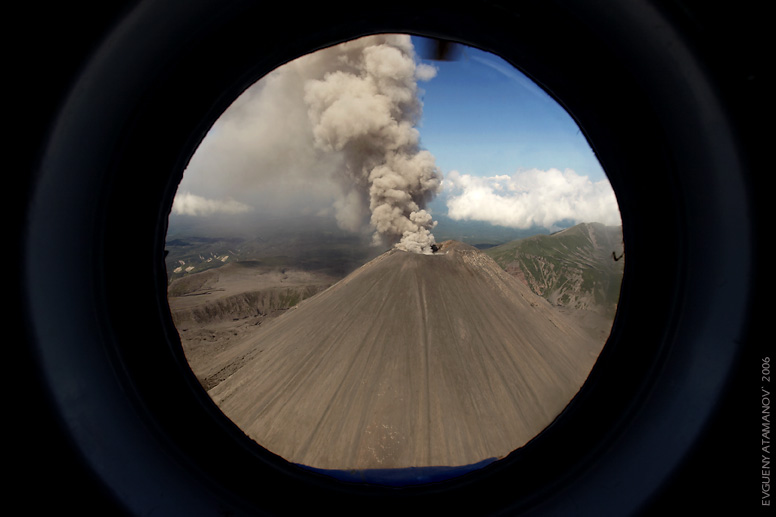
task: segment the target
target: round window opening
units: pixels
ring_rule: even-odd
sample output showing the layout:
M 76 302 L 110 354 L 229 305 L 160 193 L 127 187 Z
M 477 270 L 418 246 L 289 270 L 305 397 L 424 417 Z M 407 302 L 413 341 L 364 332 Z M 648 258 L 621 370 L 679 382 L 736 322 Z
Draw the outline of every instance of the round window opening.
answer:
M 246 90 L 215 123 L 190 160 L 175 197 L 166 238 L 169 306 L 191 369 L 217 406 L 256 443 L 290 462 L 344 479 L 400 486 L 454 477 L 498 460 L 525 445 L 559 416 L 582 386 L 609 336 L 620 292 L 624 262 L 620 213 L 610 183 L 577 125 L 553 99 L 512 66 L 490 53 L 463 46 L 447 46 L 412 35 L 368 36 L 312 53 L 279 67 Z

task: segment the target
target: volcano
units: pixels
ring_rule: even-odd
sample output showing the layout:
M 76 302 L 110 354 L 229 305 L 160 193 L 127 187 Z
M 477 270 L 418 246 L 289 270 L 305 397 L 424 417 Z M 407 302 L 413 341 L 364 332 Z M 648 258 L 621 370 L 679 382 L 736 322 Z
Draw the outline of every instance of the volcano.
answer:
M 447 240 L 435 254 L 427 255 L 392 249 L 364 265 L 324 291 L 308 299 L 258 329 L 218 361 L 231 374 L 208 392 L 226 416 L 260 445 L 291 462 L 320 469 L 376 469 L 469 465 L 491 458 L 501 458 L 528 442 L 559 415 L 583 384 L 603 345 L 571 324 L 555 308 L 473 246 Z

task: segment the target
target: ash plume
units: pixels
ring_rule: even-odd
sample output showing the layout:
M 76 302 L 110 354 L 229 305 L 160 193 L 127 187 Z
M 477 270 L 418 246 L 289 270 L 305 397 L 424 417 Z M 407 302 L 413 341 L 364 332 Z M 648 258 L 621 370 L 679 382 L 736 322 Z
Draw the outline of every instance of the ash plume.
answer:
M 231 225 L 250 225 L 253 220 L 281 221 L 301 214 L 310 217 L 333 217 L 341 229 L 370 235 L 375 244 L 394 245 L 405 250 L 429 253 L 435 237 L 430 233 L 435 224 L 424 205 L 440 190 L 442 176 L 432 155 L 420 147 L 417 126 L 422 112 L 418 82 L 432 79 L 436 73 L 435 67 L 416 62 L 411 37 L 404 35 L 380 35 L 366 37 L 311 53 L 277 68 L 245 91 L 218 119 L 190 160 L 181 183 L 173 214 L 194 217 L 229 213 L 223 210 L 193 210 L 192 196 L 197 196 L 197 207 L 245 206 L 253 209 L 240 212 L 249 215 Z
M 399 249 L 421 253 L 430 253 L 435 240 L 431 230 L 436 224 L 424 206 L 441 188 L 441 174 L 431 153 L 420 148 L 417 126 L 422 108 L 418 95 L 417 79 L 429 79 L 433 69 L 416 65 L 413 47 L 409 36 L 395 35 L 382 35 L 363 38 L 324 50 L 308 57 L 313 69 L 323 71 L 323 76 L 310 78 L 304 85 L 304 95 L 316 148 L 329 153 L 339 153 L 343 160 L 339 176 L 347 191 L 336 204 L 338 221 L 346 225 L 358 220 L 367 207 L 371 226 L 374 230 L 373 241 L 377 244 L 395 244 Z

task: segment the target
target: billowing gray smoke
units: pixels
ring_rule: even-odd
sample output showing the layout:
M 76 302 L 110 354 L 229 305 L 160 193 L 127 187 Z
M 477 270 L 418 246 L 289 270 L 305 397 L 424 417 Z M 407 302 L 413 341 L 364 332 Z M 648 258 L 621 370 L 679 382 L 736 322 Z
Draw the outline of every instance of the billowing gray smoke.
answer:
M 173 213 L 200 216 L 211 214 L 232 214 L 237 206 L 248 220 L 275 221 L 282 225 L 283 218 L 303 214 L 310 217 L 333 215 L 341 228 L 354 232 L 371 234 L 375 243 L 398 246 L 409 251 L 429 253 L 435 238 L 429 232 L 435 225 L 423 206 L 441 187 L 441 175 L 431 154 L 419 148 L 419 136 L 416 126 L 422 112 L 417 81 L 430 79 L 437 73 L 432 66 L 416 63 L 411 39 L 405 35 L 370 36 L 315 52 L 281 66 L 253 85 L 224 112 L 193 155 L 180 186 Z
M 378 35 L 364 38 L 326 49 L 305 58 L 304 68 L 319 71 L 319 76 L 309 78 L 304 85 L 304 98 L 312 126 L 314 145 L 325 152 L 340 153 L 343 158 L 341 176 L 346 192 L 336 204 L 338 220 L 345 226 L 365 212 L 367 205 L 375 243 L 392 244 L 407 251 L 430 254 L 434 238 L 430 230 L 437 224 L 423 207 L 441 187 L 441 174 L 431 153 L 420 149 L 417 125 L 421 112 L 417 82 L 418 78 L 427 79 L 433 69 L 416 64 L 410 37 L 401 35 Z

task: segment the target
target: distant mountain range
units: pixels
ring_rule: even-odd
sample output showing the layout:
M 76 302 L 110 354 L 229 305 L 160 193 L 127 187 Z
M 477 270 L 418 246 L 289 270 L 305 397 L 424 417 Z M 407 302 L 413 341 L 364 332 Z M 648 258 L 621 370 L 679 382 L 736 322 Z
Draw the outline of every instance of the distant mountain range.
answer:
M 486 249 L 494 246 L 540 234 L 547 234 L 551 232 L 544 227 L 536 226 L 529 228 L 512 228 L 495 225 L 487 222 L 468 220 L 455 220 L 447 216 L 441 215 L 435 217 L 437 225 L 432 231 L 438 243 L 448 240 L 455 240 L 469 244 L 480 249 Z M 569 227 L 573 224 L 559 224 L 561 228 Z

